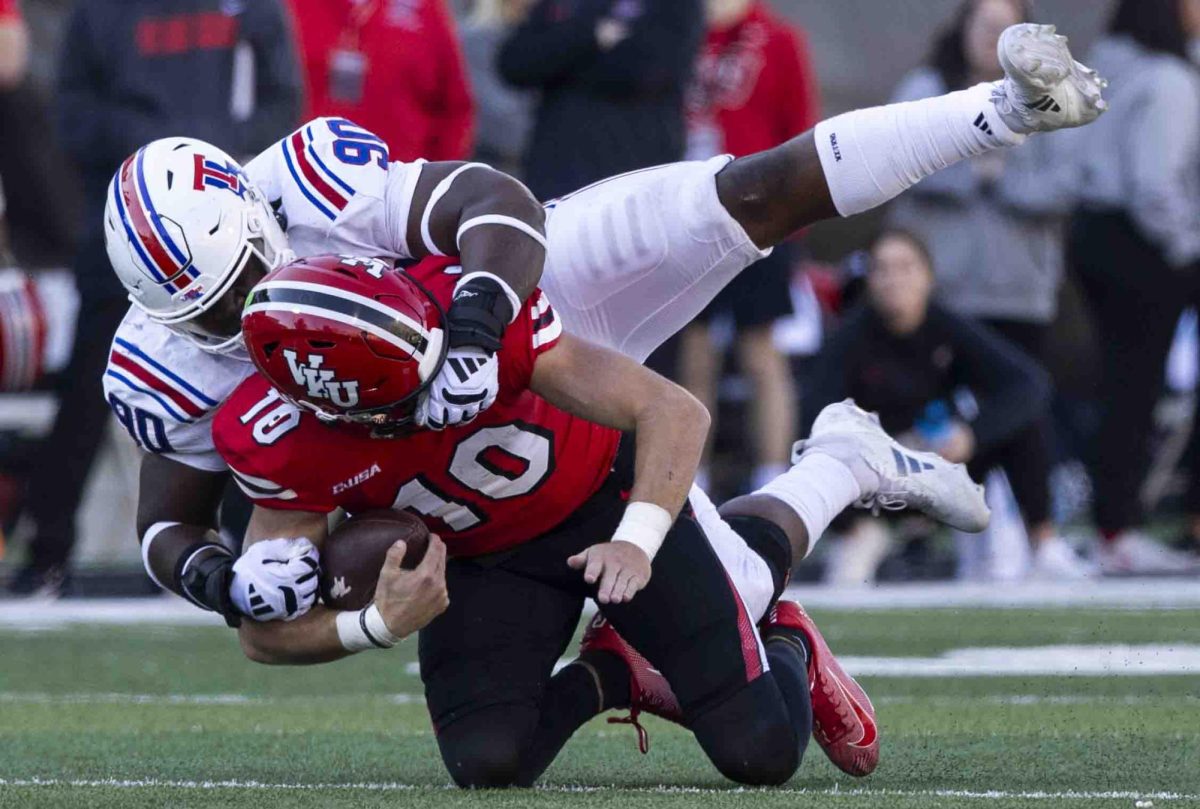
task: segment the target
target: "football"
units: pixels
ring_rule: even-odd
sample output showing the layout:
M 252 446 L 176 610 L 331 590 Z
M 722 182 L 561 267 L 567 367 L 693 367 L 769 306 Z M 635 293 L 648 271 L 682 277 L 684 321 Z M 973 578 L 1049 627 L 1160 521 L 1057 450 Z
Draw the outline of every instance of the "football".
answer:
M 407 548 L 401 567 L 411 569 L 418 565 L 427 550 L 430 532 L 420 519 L 408 513 L 389 509 L 380 509 L 363 512 L 348 519 L 331 532 L 321 553 L 321 595 L 325 604 L 334 609 L 357 610 L 368 606 L 372 600 L 380 571 L 389 548 L 398 540 L 406 541 Z

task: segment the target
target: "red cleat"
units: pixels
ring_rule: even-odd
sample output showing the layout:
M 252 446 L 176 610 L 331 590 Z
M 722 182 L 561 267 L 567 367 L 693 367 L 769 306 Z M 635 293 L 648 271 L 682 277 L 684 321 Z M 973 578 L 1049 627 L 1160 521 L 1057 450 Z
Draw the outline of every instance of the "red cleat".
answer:
M 581 640 L 580 651 L 605 651 L 615 654 L 625 661 L 630 671 L 630 713 L 628 717 L 614 717 L 607 719 L 610 724 L 631 724 L 637 732 L 639 748 L 644 755 L 649 749 L 649 735 L 637 720 L 642 711 L 679 724 L 683 724 L 682 710 L 665 677 L 619 635 L 601 614 L 597 613 L 590 622 Z
M 760 625 L 765 635 L 773 627 L 799 630 L 807 639 L 812 653 L 808 668 L 814 721 L 813 735 L 830 760 L 843 771 L 855 777 L 866 776 L 876 769 L 879 759 L 879 731 L 873 706 L 863 688 L 843 670 L 812 620 L 797 602 L 779 600 Z

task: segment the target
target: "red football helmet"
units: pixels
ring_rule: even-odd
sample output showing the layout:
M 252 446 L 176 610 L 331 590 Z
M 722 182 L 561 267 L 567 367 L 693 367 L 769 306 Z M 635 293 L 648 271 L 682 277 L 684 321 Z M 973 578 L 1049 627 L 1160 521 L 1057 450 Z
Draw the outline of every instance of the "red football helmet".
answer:
M 325 419 L 383 426 L 398 426 L 410 422 L 419 396 L 444 363 L 447 347 L 443 327 L 445 312 L 427 289 L 389 260 L 340 256 L 304 258 L 276 269 L 255 286 L 247 299 L 241 320 L 245 342 L 255 366 L 287 399 Z

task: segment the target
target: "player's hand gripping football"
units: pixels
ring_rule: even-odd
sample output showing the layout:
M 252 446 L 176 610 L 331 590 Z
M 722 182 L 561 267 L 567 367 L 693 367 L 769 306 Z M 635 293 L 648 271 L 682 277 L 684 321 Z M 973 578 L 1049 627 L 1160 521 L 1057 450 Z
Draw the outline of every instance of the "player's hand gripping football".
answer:
M 496 354 L 474 346 L 450 348 L 445 362 L 427 390 L 421 395 L 415 416 L 418 426 L 436 430 L 468 423 L 494 403 L 499 391 L 499 360 Z
M 309 540 L 302 538 L 289 539 L 279 538 L 251 544 L 234 564 L 230 595 L 238 610 L 257 621 L 294 620 L 307 612 L 316 603 L 318 586 L 319 552 Z
M 377 583 L 374 602 L 392 634 L 402 638 L 418 631 L 443 612 L 450 604 L 445 580 L 446 546 L 437 535 L 431 535 L 426 553 L 418 566 L 411 570 L 402 569 L 401 564 L 406 552 L 406 544 L 399 540 L 389 549 Z
M 617 540 L 591 546 L 584 551 L 571 557 L 567 560 L 570 567 L 577 570 L 583 570 L 585 583 L 592 584 L 599 582 L 596 599 L 601 604 L 618 604 L 628 602 L 649 582 L 651 575 L 651 559 L 643 549 L 629 542 Z

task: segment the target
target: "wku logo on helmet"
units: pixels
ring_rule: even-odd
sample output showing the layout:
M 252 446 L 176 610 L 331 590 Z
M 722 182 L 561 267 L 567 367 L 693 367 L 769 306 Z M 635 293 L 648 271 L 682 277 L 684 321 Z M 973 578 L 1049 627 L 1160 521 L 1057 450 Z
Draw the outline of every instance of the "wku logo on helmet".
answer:
M 309 354 L 305 363 L 299 362 L 299 356 L 294 350 L 284 349 L 284 355 L 295 383 L 304 386 L 309 397 L 319 399 L 327 399 L 334 405 L 341 408 L 351 408 L 359 403 L 359 382 L 337 380 L 335 370 L 320 367 L 324 364 L 325 356 L 317 354 Z
M 223 164 L 206 158 L 200 154 L 195 154 L 194 159 L 194 165 L 195 169 L 193 186 L 194 190 L 204 191 L 206 186 L 229 190 L 240 198 L 244 196 L 245 191 L 240 172 L 236 166 L 228 163 Z

